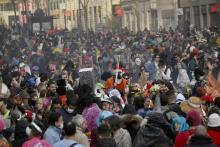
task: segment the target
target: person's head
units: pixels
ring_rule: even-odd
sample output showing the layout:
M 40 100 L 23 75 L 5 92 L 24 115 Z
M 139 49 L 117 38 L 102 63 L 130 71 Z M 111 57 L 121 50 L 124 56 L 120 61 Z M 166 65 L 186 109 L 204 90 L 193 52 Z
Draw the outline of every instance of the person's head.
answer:
M 78 127 L 82 129 L 84 132 L 86 130 L 87 126 L 87 124 L 85 118 L 81 115 L 78 114 L 72 118 L 72 120 L 75 124 L 77 128 Z
M 67 80 L 68 80 L 68 71 L 67 70 L 63 70 L 61 74 L 62 79 Z
M 75 99 L 67 98 L 66 105 L 64 107 L 68 113 L 73 113 L 76 108 L 77 103 L 77 99 Z
M 150 98 L 146 98 L 144 104 L 144 108 L 148 108 L 146 109 L 152 108 L 152 102 Z
M 160 60 L 158 64 L 158 66 L 161 70 L 162 69 L 165 67 L 165 62 L 162 60 Z
M 155 60 L 157 63 L 160 61 L 160 56 L 158 55 L 156 55 Z
M 120 119 L 118 116 L 114 115 L 111 116 L 107 118 L 106 119 L 107 124 L 110 126 L 112 132 L 115 132 L 121 128 L 120 125 L 121 124 Z
M 24 105 L 28 105 L 28 102 L 30 98 L 30 95 L 25 91 L 21 91 L 19 94 L 20 99 L 21 98 Z
M 51 112 L 49 118 L 49 125 L 54 126 L 61 129 L 63 128 L 63 118 L 61 114 L 57 112 Z
M 106 138 L 111 138 L 112 136 L 111 135 L 111 131 L 109 126 L 107 125 L 102 124 L 102 125 L 99 126 L 97 130 L 99 139 Z
M 40 82 L 44 82 L 48 80 L 47 74 L 45 73 L 40 73 L 39 78 L 40 76 Z
M 14 136 L 15 140 L 18 139 L 23 138 L 27 138 L 28 137 L 26 133 L 26 129 L 29 125 L 28 121 L 25 119 L 20 119 L 22 120 L 18 120 L 16 124 L 15 129 Z
M 63 127 L 65 135 L 66 136 L 71 137 L 69 136 L 74 136 L 76 132 L 76 126 L 74 122 L 73 121 L 69 121 L 64 123 L 64 129 Z
M 195 135 L 202 136 L 208 136 L 208 133 L 206 127 L 202 125 L 200 125 L 196 127 L 195 131 Z
M 107 99 L 101 99 L 101 103 L 102 107 L 103 110 L 112 111 L 113 109 L 113 101 L 109 98 L 105 98 Z
M 26 134 L 29 138 L 38 136 L 42 136 L 44 132 L 45 129 L 43 123 L 37 120 L 33 121 L 32 121 L 28 127 L 26 129 Z
M 56 90 L 57 86 L 55 81 L 49 81 L 47 87 L 48 91 L 52 94 L 55 94 L 56 92 Z
M 122 114 L 130 114 L 135 115 L 136 113 L 135 106 L 130 104 L 127 105 L 126 104 L 123 110 Z
M 52 107 L 51 107 L 53 111 L 58 112 L 59 112 L 62 107 L 61 100 L 58 98 L 56 98 L 52 100 Z

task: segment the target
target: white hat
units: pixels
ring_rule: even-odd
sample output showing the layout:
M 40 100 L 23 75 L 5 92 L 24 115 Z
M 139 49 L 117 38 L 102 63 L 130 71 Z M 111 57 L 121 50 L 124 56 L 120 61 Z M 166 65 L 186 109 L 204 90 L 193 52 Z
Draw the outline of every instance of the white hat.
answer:
M 183 101 L 185 101 L 185 98 L 183 94 L 179 93 L 176 98 L 176 104 L 178 104 L 182 102 Z
M 219 127 L 220 125 L 220 115 L 216 113 L 214 113 L 210 115 L 208 119 L 208 123 L 207 126 L 212 127 Z
M 115 96 L 119 98 L 121 98 L 121 94 L 120 93 L 117 89 L 114 89 L 110 91 L 109 96 L 110 97 Z

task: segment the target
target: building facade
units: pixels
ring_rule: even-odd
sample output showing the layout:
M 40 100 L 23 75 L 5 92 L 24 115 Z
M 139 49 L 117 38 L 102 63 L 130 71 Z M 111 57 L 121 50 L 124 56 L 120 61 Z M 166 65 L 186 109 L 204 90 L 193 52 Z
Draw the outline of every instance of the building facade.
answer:
M 1 0 L 0 3 L 0 25 L 3 25 L 10 26 L 15 23 L 14 20 L 15 16 L 14 18 L 15 15 L 14 14 L 14 9 L 12 4 L 10 0 Z M 19 12 L 18 11 L 18 5 L 16 5 L 16 10 L 17 16 Z
M 126 0 L 121 0 L 121 4 L 124 10 L 124 15 L 122 19 L 122 27 L 126 27 L 130 30 L 134 31 L 143 30 L 147 28 L 153 31 L 157 31 L 160 26 L 164 27 L 167 29 L 170 27 L 175 28 L 178 24 L 178 12 L 177 14 L 178 8 L 178 1 L 176 0 Z
M 192 26 L 194 26 L 198 28 L 203 28 L 213 26 L 220 26 L 220 15 L 219 11 L 220 5 L 220 0 L 179 0 L 179 7 L 183 9 L 183 15 L 181 19 L 181 23 L 185 23 L 187 22 Z
M 62 29 L 66 28 L 70 30 L 74 28 L 82 28 L 83 30 L 90 29 L 95 30 L 97 26 L 101 25 L 102 24 L 106 24 L 109 19 L 111 19 L 112 13 L 112 5 L 117 4 L 119 4 L 120 0 L 84 0 L 86 1 L 80 0 L 54 0 L 49 3 L 49 13 L 54 16 L 54 27 L 58 29 Z M 84 3 L 84 2 L 88 2 L 89 3 Z

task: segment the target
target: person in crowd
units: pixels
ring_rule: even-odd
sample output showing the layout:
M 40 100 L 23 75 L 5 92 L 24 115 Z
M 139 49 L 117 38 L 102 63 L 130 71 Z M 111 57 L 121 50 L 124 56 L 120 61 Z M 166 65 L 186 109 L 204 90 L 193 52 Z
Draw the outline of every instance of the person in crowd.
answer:
M 67 122 L 72 119 L 72 117 L 76 115 L 76 112 L 74 110 L 75 107 L 77 102 L 76 99 L 72 98 L 68 98 L 66 102 L 66 106 L 63 106 L 60 112 L 63 118 L 64 122 Z
M 216 145 L 219 147 L 220 145 L 220 114 L 215 113 L 211 114 L 208 118 L 208 124 L 207 122 L 208 130 L 208 134 Z
M 138 110 L 137 113 L 139 115 L 143 118 L 145 118 L 147 115 L 147 113 L 152 112 L 153 108 L 152 100 L 150 98 L 146 98 L 144 102 L 144 107 Z
M 97 124 L 96 122 L 98 118 L 99 114 L 101 111 L 101 110 L 98 106 L 96 102 L 96 98 L 92 95 L 88 95 L 88 96 L 83 97 L 80 101 L 84 100 L 85 102 L 85 106 L 86 106 L 83 111 L 82 114 L 85 119 L 86 119 L 87 124 L 87 128 L 90 132 L 91 131 L 96 128 L 97 128 Z
M 115 147 L 117 146 L 115 140 L 112 138 L 111 131 L 108 125 L 105 125 L 103 124 L 99 126 L 97 130 L 98 135 L 98 139 L 97 142 L 96 147 L 101 147 L 105 146 L 106 147 Z
M 14 141 L 11 142 L 12 147 L 21 146 L 22 146 L 22 144 L 28 140 L 28 137 L 26 133 L 26 129 L 29 125 L 28 121 L 24 119 L 20 119 L 22 120 L 18 120 L 18 122 L 16 124 L 14 134 Z
M 65 122 L 64 125 L 64 129 L 63 127 L 65 135 L 63 140 L 59 141 L 52 146 L 55 147 L 63 147 L 61 146 L 65 147 L 67 146 L 70 147 L 84 147 L 84 146 L 80 144 L 75 141 L 76 127 L 74 123 L 75 122 L 69 121 L 70 122 Z
M 5 123 L 1 115 L 0 117 L 0 146 L 6 147 L 10 147 L 10 145 L 8 141 L 3 135 L 3 131 L 5 128 Z
M 75 137 L 74 137 L 76 142 L 80 143 L 81 144 L 85 147 L 89 147 L 90 146 L 88 138 L 85 133 L 86 133 L 86 130 L 87 126 L 86 121 L 83 117 L 83 116 L 78 114 L 72 118 L 73 123 L 76 125 L 76 130 Z
M 101 106 L 103 110 L 112 111 L 113 111 L 113 105 L 114 107 L 113 103 L 113 100 L 110 98 L 101 98 Z
M 181 132 L 178 134 L 177 135 L 175 139 L 175 145 L 173 146 L 178 147 L 184 147 L 187 143 L 187 142 L 190 137 L 191 136 L 195 134 L 195 130 L 197 126 L 202 125 L 202 119 L 200 113 L 195 110 L 191 110 L 187 113 L 186 120 L 189 126 L 189 130 Z
M 36 121 L 31 122 L 29 126 L 26 129 L 26 134 L 28 137 L 30 139 L 25 142 L 24 143 L 22 146 L 23 147 L 37 146 L 50 147 L 52 146 L 45 140 L 42 140 L 42 137 L 44 132 L 44 128 L 43 124 L 39 121 L 35 120 Z
M 49 117 L 49 125 L 50 125 L 45 132 L 43 136 L 43 138 L 47 141 L 48 141 L 49 144 L 53 145 L 61 140 L 62 136 L 63 122 L 63 118 L 60 113 L 54 112 L 52 112 Z
M 162 60 L 160 60 L 158 64 L 157 76 L 157 80 L 159 80 L 172 81 L 171 74 L 171 68 L 168 66 L 164 64 L 166 63 Z
M 172 145 L 167 135 L 166 135 L 164 130 L 165 130 L 167 123 L 162 113 L 156 112 L 151 112 L 147 115 L 147 118 L 146 123 L 144 120 L 142 125 L 141 123 L 141 127 L 138 132 L 135 138 L 133 143 L 133 147 L 145 146 L 147 147 L 163 145 L 161 146 L 167 146 L 171 147 Z
M 127 130 L 129 133 L 131 137 L 132 141 L 132 143 L 140 127 L 140 125 L 142 121 L 142 117 L 136 114 L 136 111 L 134 106 L 132 105 L 125 105 L 124 109 L 123 110 L 122 115 L 118 116 L 120 117 L 121 125 L 122 128 Z
M 201 126 L 197 126 L 195 130 L 195 134 L 190 138 L 189 143 L 184 147 L 217 147 L 217 145 L 213 143 L 211 138 L 209 136 L 207 132 L 207 130 L 204 126 L 200 125 Z
M 131 137 L 128 131 L 122 128 L 121 129 L 120 122 L 120 118 L 118 116 L 114 115 L 109 117 L 106 119 L 107 125 L 108 123 L 111 129 L 112 134 L 117 146 L 124 147 L 130 147 L 132 146 L 132 142 Z
M 113 76 L 108 79 L 107 80 L 105 85 L 106 91 L 106 92 L 113 89 L 117 89 L 121 94 L 125 95 L 126 85 L 127 81 L 122 77 L 122 70 L 116 69 L 115 71 L 114 69 Z
M 47 97 L 54 98 L 56 96 L 57 96 L 56 90 L 57 86 L 56 82 L 51 80 L 50 80 L 47 85 Z

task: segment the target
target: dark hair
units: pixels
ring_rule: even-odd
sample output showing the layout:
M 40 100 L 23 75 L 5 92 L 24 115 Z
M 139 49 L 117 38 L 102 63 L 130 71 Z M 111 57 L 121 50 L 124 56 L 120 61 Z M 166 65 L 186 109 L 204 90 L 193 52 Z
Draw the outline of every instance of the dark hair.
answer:
M 42 122 L 38 120 L 34 120 L 30 125 L 29 127 L 32 129 L 32 135 L 35 136 L 42 136 L 44 134 L 45 128 Z
M 166 106 L 168 104 L 168 100 L 167 95 L 166 93 L 162 93 L 161 92 L 160 97 L 161 106 Z
M 64 129 L 65 135 L 69 136 L 74 135 L 75 135 L 76 131 L 76 124 L 75 126 L 74 122 L 70 121 L 68 122 L 64 122 Z
M 46 73 L 40 73 L 39 78 L 40 76 L 40 82 L 44 82 L 47 81 L 48 78 Z
M 57 122 L 61 116 L 61 114 L 56 112 L 51 112 L 49 116 L 49 125 L 54 126 L 55 126 L 55 122 Z
M 107 118 L 106 119 L 107 122 L 110 126 L 112 131 L 118 131 L 116 130 L 120 129 L 120 120 L 118 116 L 114 115 L 111 116 Z
M 111 131 L 109 126 L 107 125 L 103 125 L 103 124 L 99 126 L 97 130 L 98 135 L 104 137 L 111 137 Z
M 214 102 L 217 107 L 220 108 L 220 97 L 216 97 Z
M 164 61 L 162 60 L 160 60 L 158 64 L 159 67 L 162 67 L 166 65 Z
M 58 98 L 56 98 L 52 100 L 52 104 L 54 105 L 55 104 L 60 104 L 61 106 L 61 100 Z
M 134 101 L 135 109 L 137 110 L 144 107 L 145 98 L 142 96 L 136 96 L 135 98 L 134 96 Z
M 136 113 L 135 106 L 130 104 L 126 105 L 125 104 L 124 110 L 123 108 L 122 114 L 131 114 L 135 115 Z
M 52 80 L 51 80 L 49 81 L 48 82 L 47 87 L 48 87 L 53 84 L 57 85 L 56 84 L 56 82 Z
M 16 124 L 14 134 L 15 140 L 18 139 L 23 138 L 27 138 L 28 136 L 26 134 L 26 129 L 28 126 L 29 125 L 27 120 L 25 119 L 20 119 L 22 120 L 18 120 Z

